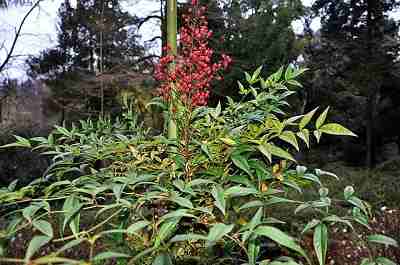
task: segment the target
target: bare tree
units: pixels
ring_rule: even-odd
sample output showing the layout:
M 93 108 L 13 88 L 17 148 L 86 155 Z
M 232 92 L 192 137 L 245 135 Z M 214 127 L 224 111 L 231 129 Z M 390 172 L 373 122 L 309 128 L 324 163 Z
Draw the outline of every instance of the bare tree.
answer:
M 24 16 L 18 27 L 15 28 L 15 35 L 12 42 L 11 46 L 9 50 L 5 48 L 5 46 L 3 42 L 0 47 L 1 48 L 6 49 L 6 55 L 5 59 L 1 62 L 0 63 L 0 73 L 4 70 L 6 66 L 9 62 L 13 55 L 17 42 L 21 35 L 22 29 L 27 19 L 34 10 L 35 8 L 39 6 L 39 3 L 43 0 L 37 0 L 30 8 L 26 14 Z M 1 4 L 2 3 L 6 1 L 4 0 L 0 0 L 0 6 Z

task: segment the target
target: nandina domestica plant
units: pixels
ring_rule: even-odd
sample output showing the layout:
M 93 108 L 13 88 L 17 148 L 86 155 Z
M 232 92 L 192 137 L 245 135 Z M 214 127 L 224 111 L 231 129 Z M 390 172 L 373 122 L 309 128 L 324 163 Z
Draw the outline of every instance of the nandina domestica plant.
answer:
M 27 264 L 107 264 L 116 260 L 120 264 L 159 264 L 163 265 L 180 264 L 301 265 L 327 265 L 329 250 L 329 231 L 336 226 L 346 226 L 355 231 L 357 222 L 368 228 L 368 218 L 371 214 L 368 205 L 358 197 L 351 186 L 345 189 L 341 200 L 331 199 L 328 188 L 324 184 L 324 178 L 337 175 L 318 169 L 311 169 L 298 165 L 292 153 L 311 146 L 313 138 L 317 141 L 325 134 L 355 136 L 352 132 L 338 124 L 327 122 L 328 108 L 316 118 L 317 108 L 303 115 L 287 117 L 284 109 L 289 105 L 285 99 L 294 93 L 293 87 L 302 85 L 295 79 L 304 71 L 290 66 L 266 78 L 260 77 L 261 67 L 251 74 L 245 72 L 247 84 L 238 84 L 243 100 L 237 102 L 228 97 L 226 107 L 219 104 L 214 108 L 206 106 L 211 83 L 221 69 L 226 69 L 231 60 L 227 55 L 217 62 L 213 61 L 213 52 L 207 45 L 210 35 L 204 15 L 205 9 L 195 5 L 184 19 L 184 25 L 180 31 L 180 48 L 177 56 L 168 55 L 162 58 L 156 74 L 161 83 L 161 94 L 166 102 L 172 105 L 179 130 L 178 139 L 166 139 L 164 135 L 152 136 L 140 131 L 141 126 L 107 126 L 106 130 L 93 129 L 90 122 L 70 128 L 58 127 L 49 137 L 17 138 L 17 142 L 6 146 L 32 148 L 52 157 L 52 164 L 39 180 L 20 188 L 16 182 L 0 189 L 0 216 L 7 216 L 0 222 L 7 224 L 0 227 L 0 262 Z M 1 257 L 1 244 L 12 245 L 20 233 L 33 236 L 23 256 Z M 293 207 L 295 214 L 306 212 L 313 219 L 308 222 L 294 216 L 286 220 L 280 217 L 277 206 Z M 397 242 L 384 235 L 373 235 L 357 240 L 397 247 Z M 393 265 L 387 258 L 367 256 L 361 264 Z M 343 216 L 335 214 L 334 204 L 346 203 L 352 210 Z M 306 250 L 301 243 L 307 233 L 312 233 L 312 248 Z M 70 249 L 88 249 L 86 254 L 71 257 Z M 293 232 L 290 225 L 296 221 L 302 222 L 304 229 Z M 310 200 L 295 199 L 289 195 L 295 194 L 301 195 L 305 189 Z M 105 160 L 105 167 L 97 168 L 98 160 Z M 271 248 L 279 251 L 272 255 Z

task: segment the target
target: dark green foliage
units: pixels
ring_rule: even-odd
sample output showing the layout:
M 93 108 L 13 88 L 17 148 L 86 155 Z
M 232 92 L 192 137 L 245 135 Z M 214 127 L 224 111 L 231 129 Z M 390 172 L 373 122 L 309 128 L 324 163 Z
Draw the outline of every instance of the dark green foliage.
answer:
M 293 21 L 300 18 L 303 13 L 303 6 L 300 0 L 280 1 L 263 0 L 261 1 L 253 1 L 241 0 L 222 3 L 212 0 L 211 1 L 201 1 L 201 3 L 207 6 L 207 15 L 209 24 L 209 28 L 213 31 L 213 37 L 210 44 L 217 54 L 222 53 L 226 53 L 232 57 L 234 63 L 231 69 L 224 77 L 223 81 L 218 82 L 214 89 L 216 95 L 218 100 L 224 100 L 224 96 L 238 96 L 236 80 L 243 81 L 242 70 L 250 71 L 261 65 L 263 66 L 262 74 L 267 75 L 277 71 L 280 66 L 295 62 L 297 58 L 302 50 L 302 45 L 294 33 L 291 25 Z
M 388 114 L 388 110 L 398 104 L 397 89 L 397 76 L 398 66 L 397 57 L 399 46 L 398 29 L 398 23 L 389 17 L 390 12 L 395 10 L 399 5 L 394 1 L 342 1 L 320 0 L 314 3 L 312 9 L 321 19 L 321 31 L 310 37 L 307 49 L 306 66 L 314 70 L 311 82 L 307 84 L 307 103 L 312 106 L 314 102 L 327 102 L 321 104 L 332 104 L 338 112 L 338 119 L 354 129 L 360 137 L 356 144 L 365 147 L 364 157 L 359 157 L 359 163 L 364 160 L 363 164 L 370 167 L 375 163 L 379 162 L 380 153 L 379 149 L 383 142 L 399 138 L 400 132 L 396 129 L 386 130 L 387 135 L 382 134 L 378 129 L 388 125 L 379 124 Z

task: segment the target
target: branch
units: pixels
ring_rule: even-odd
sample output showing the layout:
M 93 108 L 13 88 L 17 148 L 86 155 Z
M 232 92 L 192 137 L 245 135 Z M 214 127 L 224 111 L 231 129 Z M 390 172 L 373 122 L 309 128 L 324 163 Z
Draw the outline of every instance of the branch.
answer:
M 162 17 L 158 15 L 152 15 L 145 17 L 138 25 L 138 31 L 141 27 L 141 26 L 149 20 L 152 19 L 157 19 L 162 20 Z
M 26 20 L 33 11 L 39 4 L 42 0 L 38 0 L 29 10 L 25 15 L 22 20 L 17 31 L 12 44 L 11 47 L 10 51 L 7 54 L 6 58 L 2 64 L 0 66 L 0 74 L 6 65 L 9 61 L 15 48 L 17 41 L 21 34 L 22 28 L 25 23 Z
M 156 36 L 150 39 L 145 41 L 146 42 L 153 42 L 158 39 L 161 39 L 161 36 Z

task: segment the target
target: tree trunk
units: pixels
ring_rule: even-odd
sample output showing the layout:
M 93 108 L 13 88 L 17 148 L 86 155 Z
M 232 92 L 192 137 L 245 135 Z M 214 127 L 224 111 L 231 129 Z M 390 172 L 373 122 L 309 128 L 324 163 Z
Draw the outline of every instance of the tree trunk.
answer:
M 376 146 L 374 137 L 375 137 L 374 131 L 375 115 L 377 107 L 377 96 L 379 92 L 382 81 L 382 68 L 379 62 L 381 58 L 379 52 L 381 44 L 383 40 L 383 30 L 384 22 L 383 5 L 382 0 L 368 0 L 367 5 L 367 29 L 368 27 L 367 36 L 367 53 L 368 51 L 370 69 L 367 69 L 369 76 L 373 78 L 368 80 L 367 116 L 366 137 L 367 156 L 366 157 L 366 165 L 370 170 L 374 165 L 375 152 Z

